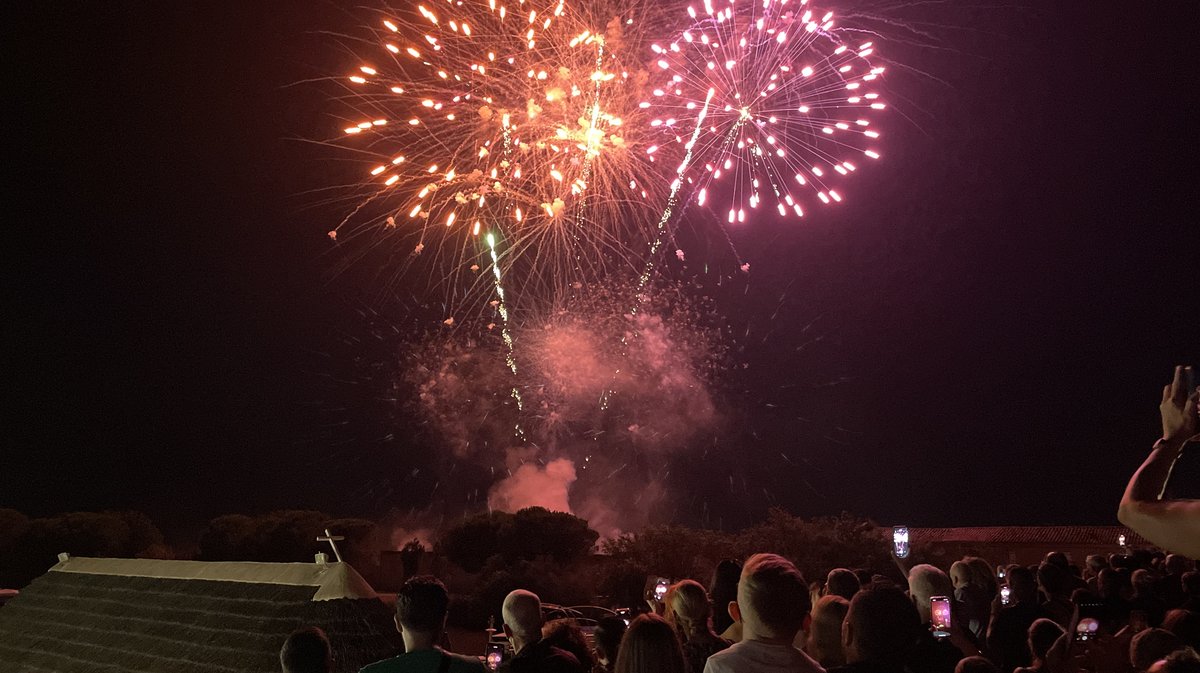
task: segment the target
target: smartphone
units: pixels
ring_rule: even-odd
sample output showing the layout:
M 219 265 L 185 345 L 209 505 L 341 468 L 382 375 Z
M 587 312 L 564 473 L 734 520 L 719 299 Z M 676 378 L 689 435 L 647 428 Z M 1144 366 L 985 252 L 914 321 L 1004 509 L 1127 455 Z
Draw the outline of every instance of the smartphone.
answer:
M 485 665 L 488 670 L 495 671 L 499 669 L 504 657 L 504 645 L 501 643 L 487 643 L 485 651 Z
M 1001 587 L 1000 592 L 1001 601 L 1002 605 L 1007 606 L 1011 604 L 1011 587 L 1007 584 Z
M 940 638 L 949 637 L 951 626 L 951 605 L 950 598 L 945 596 L 935 596 L 930 598 L 931 606 L 931 630 L 935 636 Z
M 1078 604 L 1078 620 L 1073 638 L 1075 642 L 1086 642 L 1094 640 L 1100 635 L 1101 620 L 1103 616 L 1104 606 L 1100 603 L 1091 602 Z
M 659 576 L 651 576 L 647 578 L 645 596 L 647 600 L 662 601 L 670 586 L 670 579 Z
M 1002 580 L 1006 578 L 1006 571 L 1004 566 L 997 566 L 997 577 Z
M 909 539 L 909 532 L 907 526 L 895 526 L 893 529 L 893 550 L 896 557 L 902 559 L 907 558 L 910 552 Z

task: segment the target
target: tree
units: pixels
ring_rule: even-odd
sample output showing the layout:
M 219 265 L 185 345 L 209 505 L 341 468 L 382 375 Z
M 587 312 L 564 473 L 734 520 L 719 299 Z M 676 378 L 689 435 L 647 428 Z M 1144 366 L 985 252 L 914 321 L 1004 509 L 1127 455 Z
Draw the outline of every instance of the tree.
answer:
M 743 560 L 752 553 L 765 552 L 777 553 L 793 561 L 808 579 L 818 579 L 834 567 L 865 568 L 886 574 L 891 564 L 886 534 L 866 520 L 844 513 L 835 517 L 821 517 L 808 520 L 793 516 L 779 508 L 769 511 L 767 520 L 738 533 L 691 529 L 677 526 L 653 527 L 605 542 L 602 551 L 613 557 L 614 563 L 601 582 L 605 594 L 628 594 L 634 573 L 661 575 L 673 578 L 692 578 L 706 584 L 718 562 L 725 558 Z
M 443 532 L 437 544 L 437 551 L 467 572 L 476 573 L 481 571 L 488 558 L 498 554 L 500 549 L 500 542 L 506 528 L 511 528 L 513 515 L 502 512 L 489 512 L 468 517 Z
M 888 542 L 884 533 L 867 520 L 844 513 L 835 517 L 820 517 L 808 520 L 793 516 L 781 509 L 771 509 L 766 521 L 743 531 L 739 536 L 739 547 L 749 550 L 777 553 L 793 561 L 809 579 L 818 579 L 831 569 L 837 567 L 864 568 L 883 573 L 890 567 Z
M 726 558 L 740 558 L 745 556 L 735 535 L 718 531 L 692 529 L 680 526 L 661 526 L 648 528 L 636 534 L 628 534 L 606 542 L 602 548 L 605 553 L 626 563 L 629 567 L 640 570 L 643 577 L 652 574 L 675 578 L 693 578 L 706 584 L 718 562 Z
M 29 527 L 29 518 L 17 510 L 0 508 L 0 558 L 4 557 L 15 545 Z
M 437 546 L 438 551 L 464 570 L 474 573 L 481 571 L 491 558 L 498 557 L 506 563 L 548 558 L 559 564 L 567 564 L 586 557 L 600 535 L 589 528 L 586 521 L 566 513 L 550 511 L 540 507 L 521 509 L 515 514 L 492 512 L 469 517 L 443 532 Z
M 511 528 L 506 530 L 507 536 L 502 545 L 509 559 L 531 560 L 546 556 L 560 564 L 565 564 L 584 558 L 590 554 L 599 536 L 597 532 L 589 528 L 586 520 L 564 512 L 555 512 L 539 507 L 531 507 L 518 511 L 514 516 Z
M 222 561 L 249 560 L 249 542 L 256 525 L 254 519 L 245 515 L 236 514 L 216 517 L 210 521 L 201 535 L 199 545 L 198 560 L 209 561 Z
M 302 510 L 280 510 L 258 517 L 239 515 L 226 515 L 212 519 L 201 536 L 198 560 L 215 561 L 301 562 L 311 561 L 317 551 L 323 551 L 316 539 L 329 524 L 330 518 L 321 512 Z
M 162 535 L 146 515 L 138 512 L 77 512 L 29 521 L 11 546 L 11 551 L 2 556 L 4 564 L 0 571 L 0 583 L 22 587 L 57 563 L 57 555 L 64 552 L 77 556 L 132 558 L 165 554 Z M 8 514 L 7 519 L 18 520 Z

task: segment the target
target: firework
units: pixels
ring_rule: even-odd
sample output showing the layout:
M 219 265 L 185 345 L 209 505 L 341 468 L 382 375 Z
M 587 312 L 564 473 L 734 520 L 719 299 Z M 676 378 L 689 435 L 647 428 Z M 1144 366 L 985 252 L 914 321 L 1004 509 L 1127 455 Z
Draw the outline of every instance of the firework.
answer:
M 664 189 L 643 140 L 652 129 L 627 119 L 641 115 L 638 105 L 647 74 L 625 64 L 623 54 L 641 43 L 637 33 L 641 14 L 603 10 L 575 11 L 562 0 L 517 0 L 511 7 L 498 0 L 460 0 L 415 5 L 415 10 L 391 11 L 381 17 L 371 42 L 377 47 L 344 81 L 353 115 L 343 129 L 348 144 L 373 159 L 365 169 L 368 178 L 353 195 L 358 207 L 329 235 L 338 242 L 369 235 L 370 247 L 385 244 L 401 268 L 423 259 L 443 269 L 418 274 L 452 286 L 456 298 L 476 304 L 493 289 L 485 267 L 503 265 L 506 281 L 522 288 L 521 296 L 552 295 L 571 285 L 604 276 L 614 263 L 628 265 L 631 254 L 640 254 L 648 240 L 643 223 Z M 502 248 L 483 243 L 490 232 Z
M 639 105 L 653 114 L 649 124 L 661 134 L 661 145 L 646 148 L 649 158 L 668 161 L 677 174 L 673 191 L 686 182 L 693 186 L 696 204 L 724 202 L 718 209 L 728 223 L 745 222 L 748 212 L 764 206 L 783 216 L 803 216 L 808 193 L 826 205 L 843 200 L 836 182 L 857 170 L 860 159 L 879 159 L 872 116 L 885 106 L 874 87 L 884 68 L 871 65 L 872 43 L 848 44 L 838 35 L 832 12 L 820 12 L 803 0 L 704 0 L 703 6 L 686 8 L 693 22 L 672 41 L 652 44 L 654 63 L 650 95 Z
M 416 392 L 417 410 L 459 459 L 496 460 L 498 448 L 518 445 L 512 434 L 513 421 L 519 417 L 514 396 L 504 393 L 517 384 L 525 411 L 521 420 L 531 443 L 541 451 L 536 458 L 570 457 L 579 461 L 592 450 L 611 455 L 634 450 L 656 455 L 671 454 L 712 424 L 715 405 L 709 390 L 725 367 L 727 337 L 707 302 L 692 297 L 677 285 L 658 283 L 636 317 L 624 312 L 638 288 L 630 281 L 591 284 L 510 325 L 511 340 L 504 341 L 485 325 L 464 323 L 453 333 L 436 332 L 421 343 L 400 348 L 406 355 L 398 371 Z M 607 410 L 598 410 L 596 402 L 610 385 L 620 398 Z M 514 373 L 505 361 L 510 352 L 522 364 Z

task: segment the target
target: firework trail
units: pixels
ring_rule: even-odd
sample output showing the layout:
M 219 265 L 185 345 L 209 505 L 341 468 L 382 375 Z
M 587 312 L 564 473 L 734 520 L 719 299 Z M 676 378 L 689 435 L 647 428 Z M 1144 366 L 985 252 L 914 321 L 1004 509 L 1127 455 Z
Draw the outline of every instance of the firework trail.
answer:
M 639 523 L 635 512 L 623 510 L 627 494 L 640 489 L 665 494 L 660 477 L 672 460 L 693 448 L 699 437 L 716 432 L 721 422 L 714 386 L 727 368 L 726 329 L 706 302 L 690 298 L 681 287 L 657 283 L 639 316 L 623 313 L 637 289 L 633 278 L 626 282 L 594 283 L 559 299 L 554 306 L 512 325 L 514 355 L 522 361 L 515 377 L 525 405 L 521 420 L 528 442 L 515 439 L 511 430 L 518 413 L 507 391 L 515 380 L 502 355 L 505 345 L 481 327 L 463 326 L 454 332 L 437 332 L 419 343 L 404 345 L 396 371 L 401 384 L 413 390 L 414 411 L 443 447 L 447 465 L 480 466 L 494 476 L 482 487 L 492 508 L 507 509 L 533 504 L 610 517 L 620 527 Z M 610 386 L 617 390 L 611 407 L 599 410 L 594 400 Z M 622 488 L 613 490 L 613 476 L 619 475 Z M 623 372 L 613 381 L 613 369 L 620 367 Z M 570 494 L 569 503 L 561 497 L 548 493 Z
M 649 124 L 662 134 L 662 146 L 653 145 L 645 150 L 651 159 L 667 154 L 674 158 L 694 152 L 701 159 L 683 164 L 681 178 L 694 186 L 696 204 L 721 201 L 726 223 L 745 223 L 748 210 L 771 205 L 780 217 L 804 216 L 803 194 L 812 192 L 824 205 L 842 201 L 835 182 L 857 170 L 858 157 L 879 158 L 872 115 L 886 106 L 873 88 L 884 68 L 871 65 L 872 43 L 849 45 L 835 27 L 833 12 L 821 13 L 803 0 L 704 0 L 702 8 L 687 7 L 692 24 L 671 41 L 650 46 L 655 55 L 650 96 L 639 105 L 654 114 Z M 694 140 L 686 133 L 697 126 L 702 130 Z
M 514 378 L 518 376 L 518 370 L 514 350 L 514 345 L 509 326 L 509 315 L 505 301 L 505 295 L 495 242 L 495 236 L 493 232 L 488 232 L 486 238 L 491 258 L 497 301 L 497 310 L 502 320 L 501 333 L 505 348 L 504 358 L 506 363 Z M 524 410 L 523 401 L 519 388 L 513 384 L 510 393 L 517 406 L 518 419 L 514 426 L 515 434 L 524 441 L 525 436 L 519 420 L 519 413 Z

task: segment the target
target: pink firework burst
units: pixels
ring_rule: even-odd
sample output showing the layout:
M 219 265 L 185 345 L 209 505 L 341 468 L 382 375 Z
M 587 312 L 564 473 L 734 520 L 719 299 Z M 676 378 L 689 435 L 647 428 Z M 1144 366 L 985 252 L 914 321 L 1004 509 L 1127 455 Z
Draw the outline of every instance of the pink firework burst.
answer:
M 653 159 L 678 162 L 678 178 L 692 185 L 697 203 L 727 201 L 727 222 L 744 222 L 748 212 L 765 206 L 782 216 L 801 216 L 812 196 L 824 204 L 840 203 L 839 182 L 855 172 L 861 159 L 879 159 L 878 132 L 873 118 L 886 107 L 876 88 L 884 69 L 871 64 L 872 42 L 849 44 L 835 26 L 833 13 L 816 10 L 805 0 L 703 0 L 702 7 L 689 6 L 690 26 L 668 43 L 653 44 L 651 94 L 639 105 L 651 113 L 650 126 L 662 134 L 662 144 L 646 149 Z

